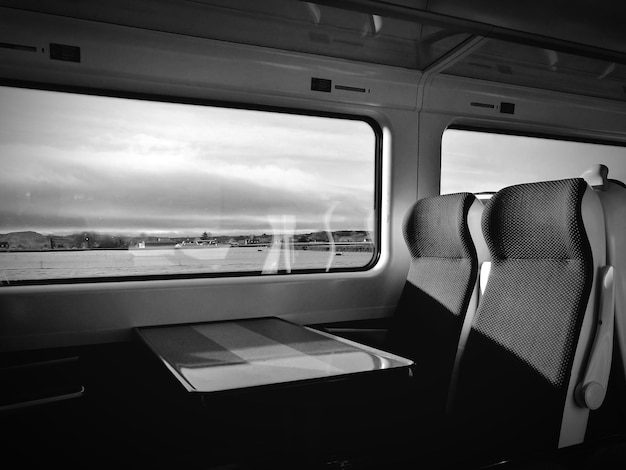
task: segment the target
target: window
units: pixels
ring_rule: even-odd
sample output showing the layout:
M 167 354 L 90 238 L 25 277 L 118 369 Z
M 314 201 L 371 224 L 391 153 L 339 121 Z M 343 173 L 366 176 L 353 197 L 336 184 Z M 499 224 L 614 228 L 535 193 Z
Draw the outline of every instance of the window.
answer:
M 596 143 L 552 139 L 548 138 L 485 132 L 451 128 L 444 132 L 442 143 L 441 170 L 441 194 L 466 191 L 476 193 L 485 193 L 494 192 L 511 185 L 530 182 L 579 177 L 594 164 L 605 164 L 609 169 L 609 178 L 626 182 L 626 147 Z
M 276 273 L 367 269 L 376 260 L 378 129 L 368 121 L 344 116 L 316 116 L 264 110 L 243 109 L 194 104 L 5 87 L 0 87 L 0 165 L 0 280 L 6 284 L 78 280 L 117 279 L 152 276 L 162 277 Z

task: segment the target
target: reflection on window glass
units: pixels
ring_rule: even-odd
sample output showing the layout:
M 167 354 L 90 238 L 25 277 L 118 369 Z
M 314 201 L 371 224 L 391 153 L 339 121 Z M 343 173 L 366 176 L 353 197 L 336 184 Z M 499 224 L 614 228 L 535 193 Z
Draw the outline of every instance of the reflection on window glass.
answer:
M 369 123 L 359 120 L 87 95 L 5 87 L 0 87 L 0 165 L 0 281 L 6 284 L 18 281 L 156 275 L 161 276 L 245 272 L 273 273 L 306 270 L 358 269 L 367 267 L 374 259 L 375 222 L 376 134 Z
M 475 193 L 494 192 L 511 185 L 531 182 L 580 177 L 586 170 L 596 164 L 605 164 L 609 169 L 609 178 L 626 182 L 626 147 L 534 137 L 454 129 L 449 129 L 444 132 L 442 143 L 441 168 L 441 193 L 445 194 L 465 191 Z

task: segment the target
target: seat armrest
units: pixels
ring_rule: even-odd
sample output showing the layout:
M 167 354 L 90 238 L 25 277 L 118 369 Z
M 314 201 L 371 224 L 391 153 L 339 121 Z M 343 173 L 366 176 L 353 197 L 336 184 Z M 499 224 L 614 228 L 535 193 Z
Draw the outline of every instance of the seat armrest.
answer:
M 599 309 L 594 339 L 583 379 L 576 387 L 576 400 L 579 406 L 595 410 L 601 406 L 604 400 L 607 389 L 612 360 L 615 313 L 614 282 L 614 270 L 612 266 L 605 266 L 600 269 L 600 288 Z

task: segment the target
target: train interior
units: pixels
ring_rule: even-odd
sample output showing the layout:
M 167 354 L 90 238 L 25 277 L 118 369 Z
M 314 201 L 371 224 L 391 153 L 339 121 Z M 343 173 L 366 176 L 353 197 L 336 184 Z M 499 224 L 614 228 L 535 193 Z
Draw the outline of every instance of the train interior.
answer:
M 15 278 L 0 263 L 0 420 L 3 430 L 3 459 L 21 467 L 109 468 L 298 469 L 448 468 L 559 469 L 622 468 L 626 462 L 626 153 L 626 9 L 607 0 L 591 2 L 456 0 L 348 0 L 307 2 L 294 0 L 109 0 L 0 0 L 0 96 L 14 97 L 15 109 L 0 104 L 0 172 L 10 175 L 19 160 L 20 142 L 39 142 L 48 131 L 34 121 L 12 127 L 21 117 L 20 93 L 45 91 L 60 96 L 111 97 L 149 102 L 259 110 L 287 116 L 318 116 L 368 125 L 371 212 L 367 216 L 374 247 L 372 258 L 354 268 L 265 269 L 245 275 L 148 274 L 39 280 Z M 384 381 L 371 381 L 368 376 L 199 397 L 186 392 L 139 338 L 138 328 L 266 318 L 274 317 L 414 360 L 410 375 L 388 373 Z M 11 252 L 9 230 L 14 194 L 0 189 L 6 210 L 0 209 L 0 259 Z M 162 211 L 167 206 L 168 172 L 148 162 L 141 172 L 153 174 Z M 341 202 L 312 189 L 303 199 L 319 201 L 321 214 L 341 209 Z M 88 119 L 60 129 L 54 146 L 60 148 L 80 134 Z M 31 116 L 46 116 L 52 105 L 34 96 Z M 28 182 L 43 190 L 43 166 L 31 166 Z M 298 216 L 295 201 L 296 213 L 279 212 L 277 226 L 286 227 Z M 157 114 L 168 131 L 180 125 L 175 115 Z M 103 137 L 102 150 L 114 147 L 123 130 Z M 335 172 L 337 180 L 357 172 L 354 165 Z M 220 195 L 224 219 L 230 208 L 226 191 Z M 524 319 L 527 305 L 534 305 L 536 316 Z M 286 132 L 268 140 L 291 141 Z M 52 164 L 57 151 L 46 147 Z M 434 264 L 439 256 L 455 260 Z

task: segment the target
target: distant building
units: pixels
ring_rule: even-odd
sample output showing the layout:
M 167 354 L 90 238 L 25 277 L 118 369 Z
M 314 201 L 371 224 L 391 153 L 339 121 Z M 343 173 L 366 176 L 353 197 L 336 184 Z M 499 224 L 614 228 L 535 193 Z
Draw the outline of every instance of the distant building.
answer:
M 272 242 L 272 237 L 273 236 L 264 234 L 265 235 L 259 236 L 252 236 L 248 239 L 245 239 L 244 242 L 245 245 L 254 245 L 267 244 Z
M 172 247 L 177 244 L 177 240 L 171 238 L 161 237 L 151 237 L 138 243 L 143 243 L 145 248 L 149 247 L 154 248 L 163 248 Z

